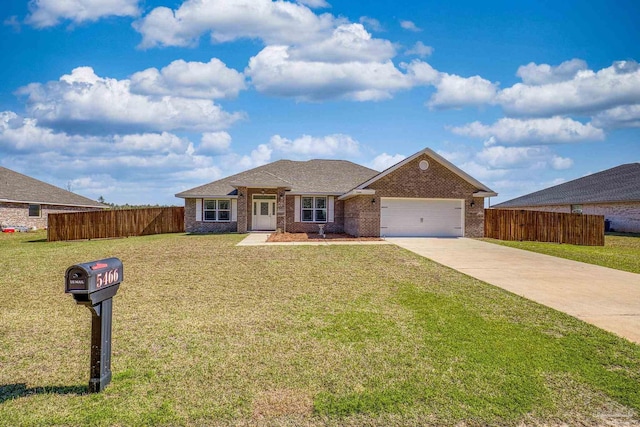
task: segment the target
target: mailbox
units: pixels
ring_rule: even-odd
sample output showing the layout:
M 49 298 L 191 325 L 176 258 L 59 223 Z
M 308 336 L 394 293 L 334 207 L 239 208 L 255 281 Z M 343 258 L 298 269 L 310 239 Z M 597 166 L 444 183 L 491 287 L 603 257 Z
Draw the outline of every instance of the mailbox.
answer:
M 91 363 L 89 387 L 89 392 L 101 392 L 111 380 L 111 340 L 112 318 L 112 298 L 117 293 L 119 286 L 123 279 L 123 264 L 118 258 L 108 258 L 71 266 L 65 272 L 65 293 L 71 293 L 78 304 L 86 305 L 90 309 L 92 314 Z
M 120 283 L 123 279 L 123 266 L 121 261 L 117 258 L 109 258 L 71 266 L 67 270 L 65 276 L 65 292 L 73 294 L 75 300 L 79 303 L 90 302 L 94 304 L 112 297 L 116 293 Z

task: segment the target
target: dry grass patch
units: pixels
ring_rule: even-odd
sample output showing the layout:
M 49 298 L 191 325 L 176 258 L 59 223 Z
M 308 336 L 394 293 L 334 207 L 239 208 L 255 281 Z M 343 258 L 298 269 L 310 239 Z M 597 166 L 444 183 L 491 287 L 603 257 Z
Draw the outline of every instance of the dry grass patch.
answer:
M 306 391 L 286 389 L 270 390 L 261 392 L 254 400 L 253 405 L 253 418 L 258 419 L 282 417 L 283 416 L 294 416 L 298 415 L 306 417 L 310 417 L 313 412 L 313 400 Z

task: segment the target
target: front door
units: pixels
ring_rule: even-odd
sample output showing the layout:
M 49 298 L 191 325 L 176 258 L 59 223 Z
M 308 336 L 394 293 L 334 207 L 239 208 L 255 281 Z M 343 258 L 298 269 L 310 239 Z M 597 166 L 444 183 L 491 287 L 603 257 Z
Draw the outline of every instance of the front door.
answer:
M 261 195 L 263 196 L 254 196 L 253 203 L 253 215 L 252 230 L 260 230 L 271 231 L 276 229 L 276 196 Z

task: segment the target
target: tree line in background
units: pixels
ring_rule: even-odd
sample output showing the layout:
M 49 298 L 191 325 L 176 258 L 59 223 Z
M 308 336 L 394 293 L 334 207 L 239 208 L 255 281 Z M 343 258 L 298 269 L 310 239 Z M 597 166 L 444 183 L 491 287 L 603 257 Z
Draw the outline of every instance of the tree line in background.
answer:
M 110 203 L 105 200 L 103 196 L 100 196 L 97 200 L 98 202 L 108 206 L 112 209 L 136 209 L 153 208 L 176 207 L 176 205 L 163 205 L 157 204 L 153 205 L 149 204 L 143 204 L 137 205 L 125 204 L 119 205 L 121 204 Z

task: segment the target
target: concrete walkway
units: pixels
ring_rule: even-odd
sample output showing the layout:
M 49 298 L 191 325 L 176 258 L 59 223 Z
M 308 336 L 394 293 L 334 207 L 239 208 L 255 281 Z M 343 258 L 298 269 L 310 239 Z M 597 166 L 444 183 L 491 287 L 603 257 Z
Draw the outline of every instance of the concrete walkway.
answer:
M 387 241 L 478 279 L 568 314 L 640 344 L 640 275 L 536 253 L 465 238 L 388 238 Z

